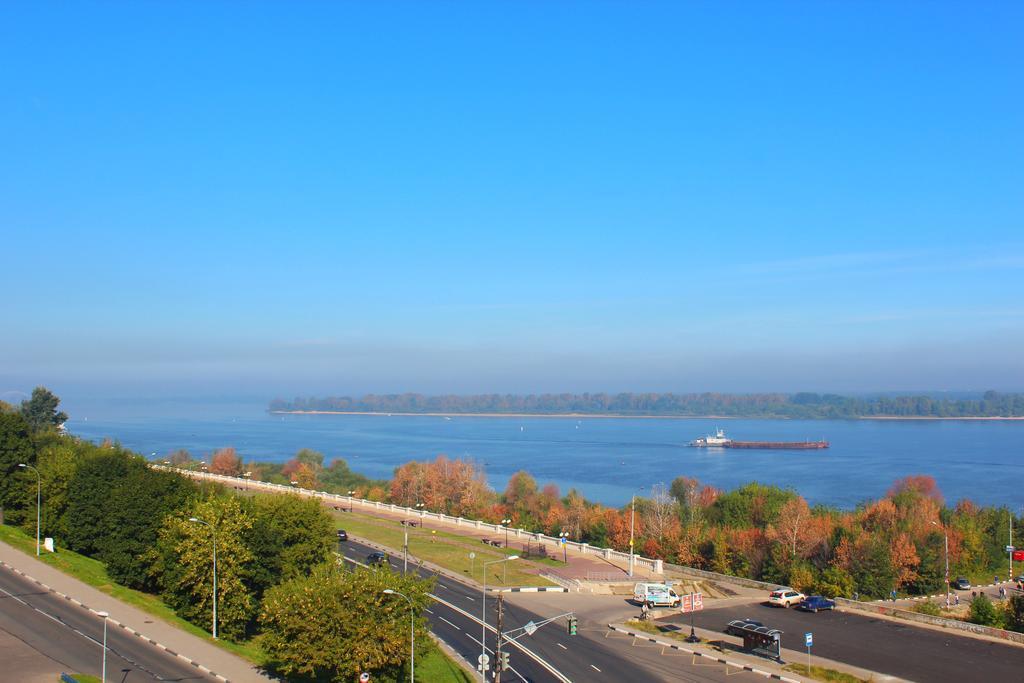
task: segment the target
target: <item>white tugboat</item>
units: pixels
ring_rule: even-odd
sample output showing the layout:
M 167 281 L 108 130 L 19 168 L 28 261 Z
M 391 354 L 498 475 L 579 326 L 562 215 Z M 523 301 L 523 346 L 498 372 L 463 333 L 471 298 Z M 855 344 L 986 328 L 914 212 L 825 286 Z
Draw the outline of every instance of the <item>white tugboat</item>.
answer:
M 709 435 L 694 440 L 690 442 L 690 445 L 694 447 L 725 447 L 733 441 L 725 435 L 724 430 L 717 428 L 714 436 Z

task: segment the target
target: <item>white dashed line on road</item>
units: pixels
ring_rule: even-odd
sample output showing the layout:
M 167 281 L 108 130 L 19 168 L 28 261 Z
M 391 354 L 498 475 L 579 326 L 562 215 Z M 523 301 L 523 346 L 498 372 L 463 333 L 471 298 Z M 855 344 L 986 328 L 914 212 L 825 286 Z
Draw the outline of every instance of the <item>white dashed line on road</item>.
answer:
M 590 666 L 596 671 L 601 672 L 601 670 L 597 667 L 592 664 Z
M 461 628 L 456 625 L 452 622 L 444 618 L 439 616 L 439 620 L 440 619 L 451 626 L 457 630 L 461 630 Z
M 560 643 L 556 642 L 556 646 L 557 645 L 564 650 L 567 650 L 568 648 Z

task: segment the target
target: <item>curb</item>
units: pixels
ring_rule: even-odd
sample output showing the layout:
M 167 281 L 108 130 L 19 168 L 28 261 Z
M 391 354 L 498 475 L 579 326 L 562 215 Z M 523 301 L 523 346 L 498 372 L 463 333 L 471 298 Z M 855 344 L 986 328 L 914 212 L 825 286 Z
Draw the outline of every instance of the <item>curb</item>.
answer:
M 944 598 L 948 594 L 944 592 L 942 593 L 924 596 L 906 596 L 897 598 L 897 602 L 904 600 L 918 601 L 925 600 L 925 601 L 935 599 Z M 1005 584 L 1012 584 L 1012 581 L 1004 581 L 997 583 L 993 583 L 982 585 L 973 585 L 970 589 L 981 589 L 1001 586 Z M 893 601 L 889 598 L 871 600 L 870 603 L 890 603 Z M 956 595 L 958 589 L 951 589 L 949 595 Z
M 539 587 L 517 587 L 494 589 L 490 592 L 506 593 L 529 592 L 554 592 L 567 593 L 570 591 L 566 588 L 558 586 L 552 587 L 543 586 Z
M 783 681 L 787 683 L 801 683 L 801 681 L 758 669 L 751 666 L 721 658 L 679 645 L 663 641 L 650 636 L 650 634 L 634 632 L 608 623 L 608 629 L 621 633 L 668 648 L 680 651 L 715 662 L 760 675 L 773 680 Z
M 174 651 L 162 644 L 131 628 L 111 617 L 107 617 L 108 621 L 113 624 L 141 639 L 165 651 L 169 654 L 183 660 L 202 671 L 226 683 L 230 683 L 229 679 L 215 672 L 184 655 Z M 86 610 L 98 614 L 99 611 L 89 607 L 80 601 L 52 588 L 40 581 L 0 559 L 0 566 L 4 567 L 37 584 L 49 592 L 77 605 Z

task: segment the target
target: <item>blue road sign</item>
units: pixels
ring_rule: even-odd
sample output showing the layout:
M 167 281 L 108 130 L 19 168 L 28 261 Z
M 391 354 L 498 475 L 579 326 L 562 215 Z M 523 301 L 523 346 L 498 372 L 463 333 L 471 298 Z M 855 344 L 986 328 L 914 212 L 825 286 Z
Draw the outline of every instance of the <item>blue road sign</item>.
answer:
M 812 645 L 813 640 L 813 636 L 812 632 L 808 632 L 806 633 L 805 634 L 805 639 L 806 647 L 810 648 Z

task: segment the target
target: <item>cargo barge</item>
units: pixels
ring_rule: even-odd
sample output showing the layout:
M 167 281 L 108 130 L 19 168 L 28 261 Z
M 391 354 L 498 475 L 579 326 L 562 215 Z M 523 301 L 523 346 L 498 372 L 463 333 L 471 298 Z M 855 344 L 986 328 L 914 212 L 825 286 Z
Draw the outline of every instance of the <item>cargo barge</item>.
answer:
M 707 436 L 691 441 L 689 445 L 694 447 L 717 448 L 752 449 L 801 450 L 813 450 L 829 448 L 831 444 L 826 440 L 814 441 L 788 442 L 762 441 L 736 441 L 726 437 L 723 430 L 719 429 L 714 436 Z

